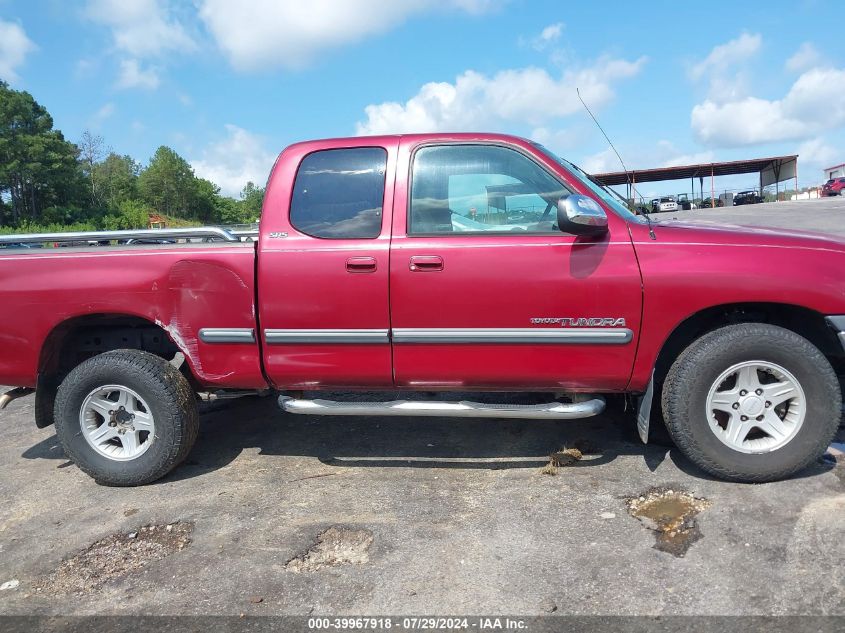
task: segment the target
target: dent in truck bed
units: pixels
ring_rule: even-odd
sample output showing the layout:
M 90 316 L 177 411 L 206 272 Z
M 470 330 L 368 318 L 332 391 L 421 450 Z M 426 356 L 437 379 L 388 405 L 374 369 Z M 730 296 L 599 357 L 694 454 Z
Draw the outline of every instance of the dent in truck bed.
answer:
M 220 327 L 255 329 L 254 248 L 248 245 L 186 245 L 167 246 L 46 250 L 0 255 L 0 320 L 3 324 L 0 334 L 0 382 L 34 387 L 41 352 L 61 324 L 92 315 L 125 315 L 138 317 L 162 328 L 185 356 L 195 376 L 203 385 L 254 388 L 266 386 L 262 375 L 258 344 L 207 344 L 198 340 L 199 329 Z

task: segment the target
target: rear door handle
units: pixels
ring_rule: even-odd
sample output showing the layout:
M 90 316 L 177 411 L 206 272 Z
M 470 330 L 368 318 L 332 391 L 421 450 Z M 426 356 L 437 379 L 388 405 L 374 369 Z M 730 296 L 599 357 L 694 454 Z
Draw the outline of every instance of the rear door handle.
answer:
M 410 259 L 410 263 L 409 267 L 412 272 L 425 272 L 442 271 L 444 267 L 442 257 L 438 256 L 412 256 Z
M 351 257 L 346 260 L 346 270 L 350 273 L 371 273 L 377 271 L 377 260 L 373 257 L 364 256 L 360 257 Z

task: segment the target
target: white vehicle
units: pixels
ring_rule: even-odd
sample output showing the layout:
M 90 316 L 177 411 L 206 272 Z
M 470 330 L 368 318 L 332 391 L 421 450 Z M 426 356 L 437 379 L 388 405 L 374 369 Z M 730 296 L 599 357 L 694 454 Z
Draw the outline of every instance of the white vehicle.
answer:
M 673 212 L 679 210 L 678 204 L 674 196 L 664 196 L 666 197 L 656 198 L 651 200 L 652 212 Z

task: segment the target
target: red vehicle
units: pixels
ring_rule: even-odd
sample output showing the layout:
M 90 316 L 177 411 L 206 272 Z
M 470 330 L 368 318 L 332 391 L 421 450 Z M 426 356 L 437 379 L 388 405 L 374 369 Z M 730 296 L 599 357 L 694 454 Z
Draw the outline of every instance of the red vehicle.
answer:
M 257 244 L 241 242 L 217 228 L 221 242 L 0 251 L 0 383 L 19 386 L 1 404 L 35 388 L 35 422 L 40 428 L 54 423 L 67 456 L 100 483 L 138 485 L 162 477 L 186 457 L 198 432 L 197 393 L 221 390 L 277 390 L 286 413 L 326 415 L 379 415 L 564 419 L 597 415 L 605 406 L 604 394 L 626 394 L 635 399 L 641 436 L 647 439 L 649 423 L 664 424 L 681 451 L 704 470 L 732 481 L 765 481 L 789 476 L 818 458 L 831 441 L 840 420 L 841 396 L 837 375 L 845 372 L 845 243 L 816 235 L 671 221 L 656 223 L 635 214 L 576 167 L 523 138 L 487 134 L 433 134 L 323 140 L 295 144 L 282 152 L 269 178 Z M 546 395 L 544 404 L 485 404 L 449 398 L 449 392 L 515 392 Z M 322 391 L 417 391 L 418 398 L 369 402 L 314 397 Z M 114 232 L 82 239 L 149 239 L 148 234 Z M 28 243 L 57 239 L 55 235 L 0 238 Z M 152 233 L 175 240 L 179 230 Z
M 838 196 L 845 195 L 845 177 L 829 179 L 822 187 L 822 196 Z

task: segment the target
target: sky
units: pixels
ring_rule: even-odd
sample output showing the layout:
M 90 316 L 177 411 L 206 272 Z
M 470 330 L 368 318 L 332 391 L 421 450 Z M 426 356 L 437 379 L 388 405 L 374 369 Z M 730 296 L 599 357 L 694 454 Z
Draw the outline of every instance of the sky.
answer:
M 461 131 L 505 132 L 532 138 L 593 173 L 620 170 L 619 162 L 577 98 L 577 87 L 631 169 L 799 153 L 799 185 L 820 184 L 823 167 L 845 162 L 845 40 L 842 2 L 820 0 L 671 2 L 577 2 L 526 0 L 307 0 L 0 0 L 0 78 L 31 94 L 52 113 L 56 127 L 75 143 L 86 129 L 103 137 L 110 148 L 146 163 L 160 145 L 170 146 L 188 160 L 198 175 L 216 182 L 227 195 L 236 195 L 249 179 L 263 185 L 278 153 L 289 143 L 312 138 L 406 132 Z M 756 175 L 720 179 L 719 187 L 754 187 Z M 679 182 L 639 190 L 646 197 L 690 187 Z

